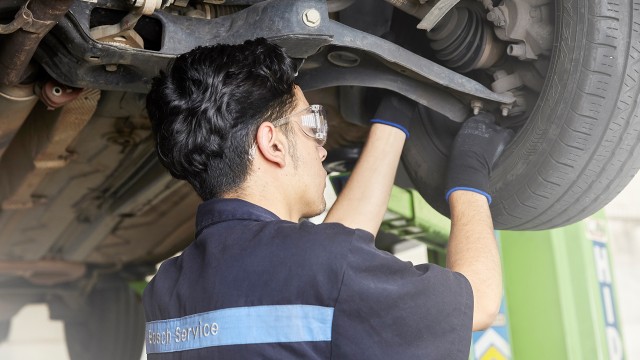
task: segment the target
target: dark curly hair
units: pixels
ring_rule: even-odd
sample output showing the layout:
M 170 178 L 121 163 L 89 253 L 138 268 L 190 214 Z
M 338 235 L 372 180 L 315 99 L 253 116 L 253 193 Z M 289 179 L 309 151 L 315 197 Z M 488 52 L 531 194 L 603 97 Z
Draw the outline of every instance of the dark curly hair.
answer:
M 257 129 L 262 122 L 275 120 L 285 116 L 295 108 L 294 78 L 296 71 L 296 63 L 284 53 L 283 49 L 263 38 L 259 38 L 236 45 L 223 44 L 199 47 L 177 57 L 167 71 L 154 78 L 151 89 L 147 96 L 147 108 L 156 142 L 156 149 L 160 161 L 170 172 L 173 177 L 189 182 L 204 201 L 236 191 L 247 178 L 252 157 L 251 152 Z

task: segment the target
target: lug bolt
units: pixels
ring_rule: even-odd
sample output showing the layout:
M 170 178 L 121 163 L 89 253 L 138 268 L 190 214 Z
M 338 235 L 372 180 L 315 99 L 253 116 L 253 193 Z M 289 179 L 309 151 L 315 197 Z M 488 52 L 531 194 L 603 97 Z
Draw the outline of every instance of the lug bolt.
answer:
M 482 101 L 478 100 L 472 100 L 471 102 L 471 106 L 473 110 L 473 114 L 476 115 L 478 115 L 481 110 L 483 109 L 483 105 Z
M 307 26 L 312 27 L 318 27 L 321 21 L 321 16 L 318 10 L 314 9 L 307 9 L 303 14 L 303 21 Z
M 512 105 L 503 104 L 499 107 L 501 108 L 501 113 L 503 117 L 504 117 L 508 116 L 510 111 L 512 107 Z

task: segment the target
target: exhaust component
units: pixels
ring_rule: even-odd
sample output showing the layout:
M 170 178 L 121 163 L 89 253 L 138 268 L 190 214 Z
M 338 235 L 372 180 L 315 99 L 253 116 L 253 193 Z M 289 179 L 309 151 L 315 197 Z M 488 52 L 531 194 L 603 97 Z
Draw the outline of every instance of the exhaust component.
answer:
M 74 0 L 30 0 L 23 7 L 23 11 L 20 12 L 21 16 L 26 16 L 27 10 L 31 15 L 31 21 L 26 21 L 28 31 L 23 28 L 11 33 L 0 48 L 0 83 L 8 85 L 14 85 L 22 82 L 22 76 L 41 40 L 67 11 Z
M 55 23 L 51 21 L 41 21 L 33 18 L 33 14 L 27 7 L 30 1 L 28 0 L 26 2 L 17 13 L 13 21 L 8 24 L 0 24 L 0 34 L 9 34 L 21 29 L 37 34 L 48 31 Z
M 48 110 L 52 110 L 64 106 L 77 98 L 83 90 L 76 88 L 66 86 L 55 81 L 49 81 L 44 83 L 39 90 L 39 95 L 42 102 L 46 105 Z
M 42 105 L 36 107 L 13 140 L 0 161 L 0 184 L 5 184 L 0 190 L 0 198 L 3 210 L 26 208 L 32 207 L 35 202 L 43 202 L 47 200 L 37 196 L 34 192 L 46 175 L 51 171 L 65 166 L 72 155 L 67 148 L 81 131 L 92 116 L 96 108 L 100 94 L 99 90 L 91 89 L 82 92 L 75 100 L 59 110 L 49 111 Z
M 15 86 L 0 86 L 0 109 L 4 109 L 0 114 L 0 158 L 9 145 L 11 141 L 37 102 L 38 98 L 34 93 L 33 85 L 19 85 Z

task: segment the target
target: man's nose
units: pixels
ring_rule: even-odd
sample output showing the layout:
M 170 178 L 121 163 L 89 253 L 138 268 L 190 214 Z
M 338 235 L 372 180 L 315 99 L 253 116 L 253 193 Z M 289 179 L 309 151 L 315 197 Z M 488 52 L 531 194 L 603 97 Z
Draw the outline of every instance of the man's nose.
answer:
M 322 161 L 324 161 L 327 156 L 327 150 L 323 147 L 319 147 L 319 152 L 321 160 Z

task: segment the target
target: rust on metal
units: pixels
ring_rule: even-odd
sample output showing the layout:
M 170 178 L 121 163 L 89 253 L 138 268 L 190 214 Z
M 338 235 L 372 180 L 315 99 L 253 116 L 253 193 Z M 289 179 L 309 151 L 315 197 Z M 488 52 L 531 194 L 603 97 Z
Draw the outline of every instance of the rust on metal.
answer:
M 4 110 L 0 114 L 0 158 L 31 111 L 37 102 L 37 97 L 34 93 L 33 84 L 29 85 L 7 86 L 0 86 L 0 108 Z
M 30 28 L 28 29 L 20 28 L 8 35 L 0 48 L 0 83 L 8 85 L 14 85 L 21 82 L 23 74 L 39 44 L 42 39 L 68 10 L 74 0 L 31 0 L 26 7 L 31 15 L 31 24 L 36 24 L 36 28 Z
M 7 151 L 0 164 L 0 176 L 10 178 L 6 183 L 14 185 L 8 188 L 0 189 L 0 198 L 4 198 L 2 205 L 2 210 L 17 209 L 32 207 L 35 203 L 32 195 L 45 176 L 51 171 L 65 166 L 73 154 L 67 151 L 67 147 L 71 144 L 90 119 L 95 111 L 100 95 L 100 91 L 96 89 L 85 90 L 72 102 L 60 109 L 59 113 L 54 113 L 41 108 L 40 112 L 33 112 L 26 124 L 30 128 L 20 132 Z M 25 156 L 24 151 L 29 151 L 33 156 Z M 54 118 L 40 118 L 44 114 Z
M 39 95 L 42 102 L 46 105 L 48 109 L 55 109 L 63 106 L 73 101 L 82 93 L 83 89 L 75 88 L 64 85 L 52 80 L 42 85 Z

